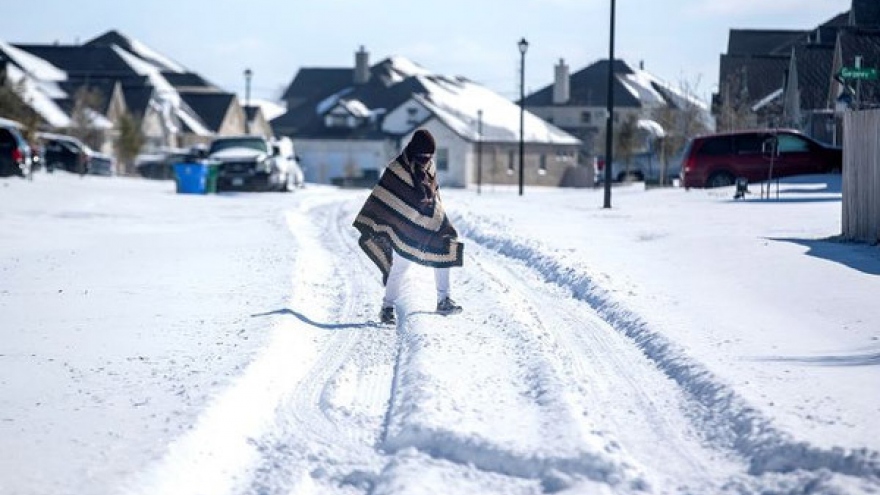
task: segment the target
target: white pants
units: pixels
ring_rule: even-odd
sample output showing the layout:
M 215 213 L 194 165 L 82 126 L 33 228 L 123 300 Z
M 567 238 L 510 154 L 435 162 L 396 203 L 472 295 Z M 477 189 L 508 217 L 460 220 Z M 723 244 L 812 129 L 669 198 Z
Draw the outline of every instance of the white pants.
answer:
M 385 289 L 385 294 L 383 300 L 383 307 L 392 307 L 399 296 L 404 274 L 412 263 L 411 261 L 401 256 L 394 250 L 393 255 L 392 263 Z M 449 268 L 434 268 L 438 302 L 450 295 Z

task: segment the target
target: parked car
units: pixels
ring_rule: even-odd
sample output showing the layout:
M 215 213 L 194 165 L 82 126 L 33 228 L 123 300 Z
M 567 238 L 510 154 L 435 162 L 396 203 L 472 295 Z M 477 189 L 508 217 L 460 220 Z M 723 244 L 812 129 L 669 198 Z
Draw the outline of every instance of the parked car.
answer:
M 0 177 L 6 177 L 16 175 L 24 177 L 29 176 L 31 172 L 32 151 L 28 143 L 23 136 L 19 129 L 12 121 L 8 121 L 4 119 L 0 124 Z
M 167 149 L 160 149 L 138 155 L 135 160 L 135 167 L 139 175 L 146 178 L 162 180 L 165 179 L 174 179 L 174 164 L 190 161 L 199 157 L 186 149 L 169 148 Z
M 84 175 L 88 172 L 89 162 L 89 151 L 87 146 L 75 137 L 64 135 L 48 133 L 40 133 L 38 136 L 42 143 L 43 149 L 43 158 L 48 172 L 53 172 L 56 170 L 63 170 Z
M 89 149 L 88 154 L 89 165 L 88 166 L 88 173 L 93 175 L 110 176 L 116 175 L 116 160 L 112 156 Z
M 243 135 L 216 138 L 209 146 L 207 160 L 218 167 L 217 190 L 291 191 L 297 187 L 302 173 L 291 147 L 289 154 L 282 151 L 281 145 L 264 136 Z
M 738 178 L 744 178 L 751 182 L 758 182 L 797 175 L 839 172 L 842 166 L 842 148 L 828 145 L 813 139 L 795 130 L 783 129 L 767 129 L 711 134 L 693 138 L 687 145 L 682 158 L 681 173 L 682 185 L 687 188 L 720 187 L 733 185 Z
M 620 157 L 615 157 L 612 169 L 612 180 L 616 182 L 633 181 L 642 181 L 656 183 L 661 183 L 661 174 L 663 174 L 662 182 L 667 183 L 680 175 L 680 160 L 676 158 L 669 161 L 666 165 L 666 171 L 663 170 L 661 158 L 655 153 L 638 153 L 633 156 L 629 163 L 622 162 Z M 594 179 L 596 183 L 604 183 L 605 177 L 605 157 L 599 155 L 594 162 Z

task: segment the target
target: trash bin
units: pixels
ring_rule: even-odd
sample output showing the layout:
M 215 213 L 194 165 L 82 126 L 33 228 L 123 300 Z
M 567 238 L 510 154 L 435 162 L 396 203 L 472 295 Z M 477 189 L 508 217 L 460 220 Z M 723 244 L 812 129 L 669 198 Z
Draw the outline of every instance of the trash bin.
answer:
M 210 192 L 208 186 L 211 166 L 203 163 L 178 163 L 174 165 L 176 188 L 177 193 L 194 194 L 205 194 Z M 214 182 L 215 184 L 214 189 L 216 192 L 216 177 Z
M 217 185 L 219 173 L 219 166 L 215 164 L 208 164 L 208 175 L 206 189 L 206 193 L 217 193 Z

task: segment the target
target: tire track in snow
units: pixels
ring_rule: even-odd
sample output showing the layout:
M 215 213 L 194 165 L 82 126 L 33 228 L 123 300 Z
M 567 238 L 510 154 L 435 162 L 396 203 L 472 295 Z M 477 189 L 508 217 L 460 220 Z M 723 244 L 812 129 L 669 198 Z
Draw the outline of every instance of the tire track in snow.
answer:
M 526 312 L 534 321 L 534 332 L 544 336 L 545 352 L 552 356 L 557 372 L 566 377 L 577 396 L 573 401 L 583 410 L 584 417 L 597 428 L 608 432 L 647 474 L 649 484 L 666 487 L 675 486 L 680 493 L 719 493 L 741 466 L 706 446 L 690 424 L 687 414 L 690 399 L 624 337 L 617 333 L 589 307 L 565 294 L 558 287 L 548 285 L 520 262 L 510 260 L 476 245 L 479 252 L 473 256 L 477 265 L 500 285 L 509 288 L 510 306 L 527 308 Z M 655 463 L 657 459 L 664 459 L 661 471 Z
M 374 270 L 364 262 L 351 233 L 344 228 L 351 223 L 345 203 L 337 201 L 329 204 L 322 204 L 302 213 L 299 220 L 290 224 L 299 241 L 307 246 L 306 253 L 326 252 L 326 259 L 308 256 L 297 262 L 303 277 L 316 269 L 315 263 L 333 261 L 324 271 L 326 279 L 297 283 L 295 289 L 302 295 L 297 298 L 304 306 L 289 311 L 303 324 L 318 328 L 325 336 L 318 359 L 276 412 L 277 422 L 270 434 L 260 439 L 263 460 L 248 490 L 253 493 L 332 492 L 369 489 L 383 464 L 382 457 L 375 447 L 380 434 L 393 373 L 394 333 L 371 322 L 366 309 L 374 306 L 363 301 L 364 294 L 376 293 Z M 355 257 L 359 260 L 351 264 L 350 257 Z M 309 227 L 305 223 L 319 221 Z
M 868 450 L 822 449 L 799 441 L 774 427 L 768 419 L 752 408 L 731 388 L 714 377 L 705 367 L 691 359 L 672 342 L 652 329 L 648 321 L 624 308 L 585 269 L 567 265 L 555 259 L 534 243 L 523 242 L 502 233 L 484 230 L 480 225 L 492 223 L 458 217 L 453 219 L 462 234 L 485 247 L 506 257 L 526 264 L 548 283 L 555 284 L 571 292 L 574 297 L 587 303 L 609 324 L 632 340 L 661 370 L 703 406 L 705 413 L 698 426 L 717 444 L 738 452 L 749 464 L 749 473 L 756 476 L 768 473 L 788 473 L 800 470 L 817 472 L 820 477 L 823 471 L 831 471 L 845 475 L 875 479 L 880 478 L 880 453 Z
M 574 407 L 571 397 L 576 394 L 566 375 L 557 368 L 556 349 L 545 343 L 549 334 L 540 323 L 541 309 L 520 289 L 521 283 L 507 284 L 485 267 L 479 255 L 468 254 L 467 268 L 458 276 L 455 293 L 466 291 L 481 308 L 465 309 L 464 314 L 446 318 L 425 310 L 407 311 L 401 338 L 401 370 L 396 376 L 396 392 L 393 396 L 384 448 L 396 456 L 411 449 L 465 468 L 476 468 L 487 477 L 507 477 L 509 486 L 529 480 L 538 492 L 554 492 L 589 483 L 591 493 L 628 493 L 642 491 L 644 483 L 638 469 L 620 450 L 614 440 L 583 419 L 583 407 Z M 412 293 L 433 293 L 425 279 Z

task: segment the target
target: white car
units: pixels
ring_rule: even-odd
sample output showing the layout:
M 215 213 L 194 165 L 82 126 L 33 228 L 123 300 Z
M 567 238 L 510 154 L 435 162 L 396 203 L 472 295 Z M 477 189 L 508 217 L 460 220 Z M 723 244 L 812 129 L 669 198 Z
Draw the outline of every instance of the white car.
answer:
M 302 172 L 293 154 L 291 142 L 289 151 L 282 148 L 281 142 L 261 136 L 243 135 L 216 138 L 209 146 L 207 160 L 218 167 L 216 190 L 290 191 L 302 185 Z

